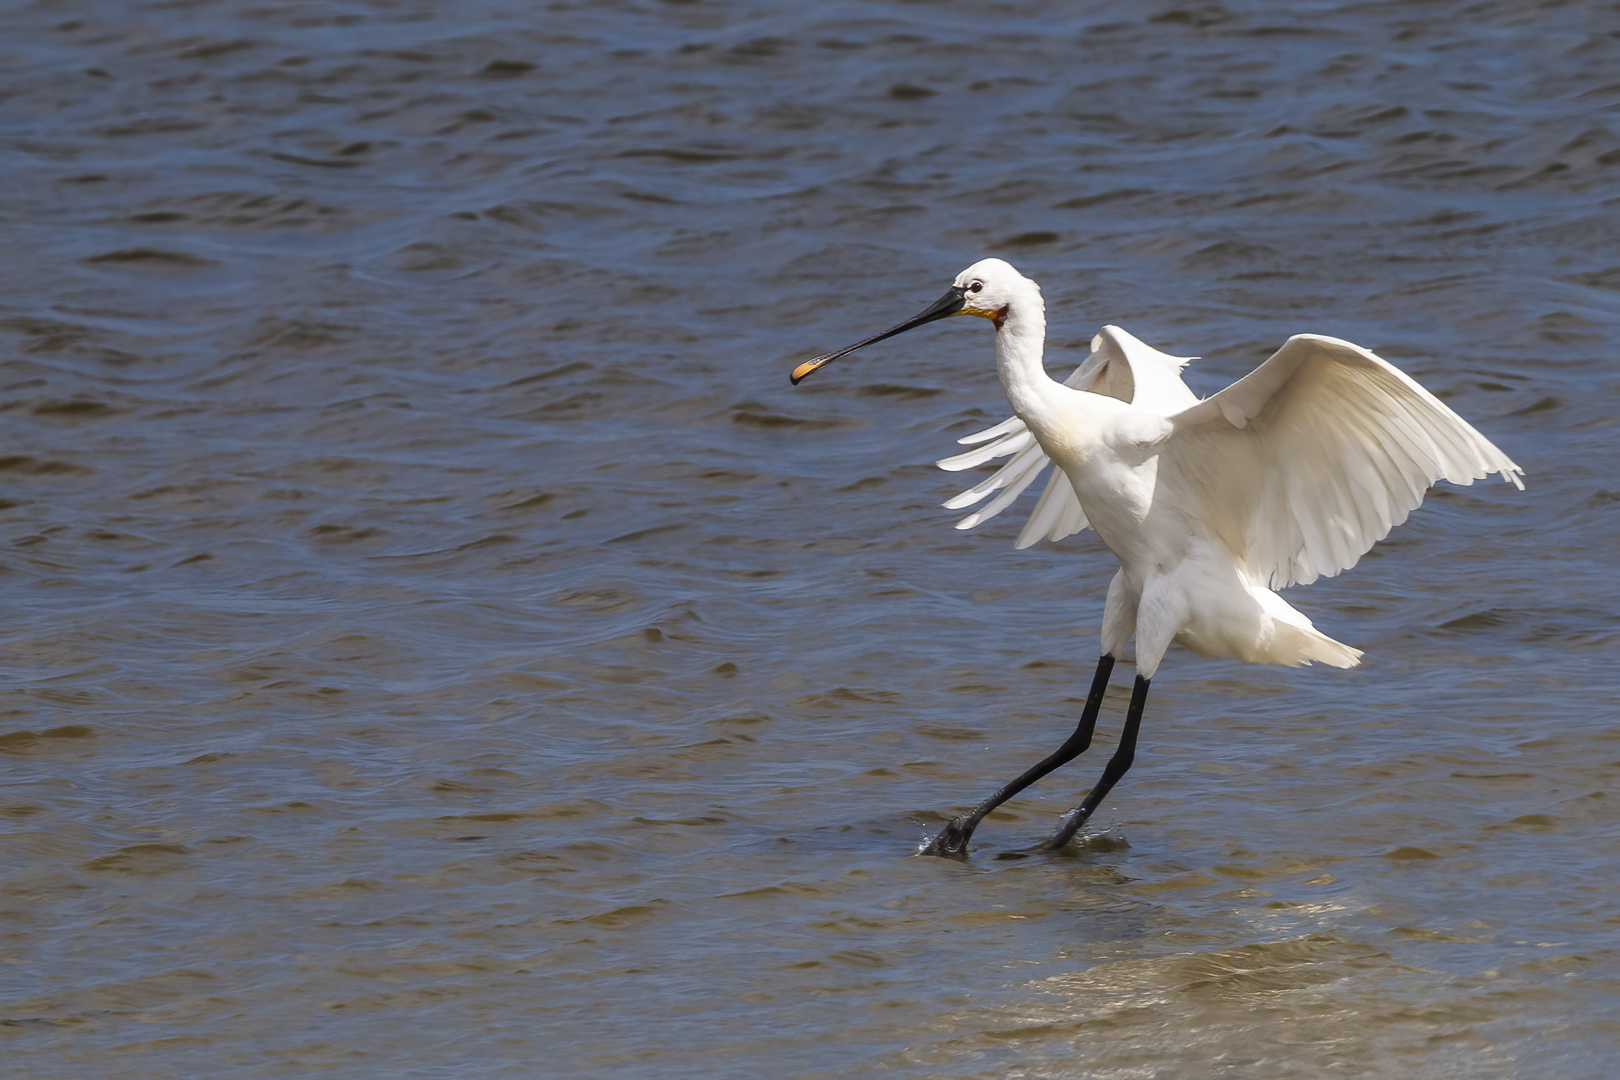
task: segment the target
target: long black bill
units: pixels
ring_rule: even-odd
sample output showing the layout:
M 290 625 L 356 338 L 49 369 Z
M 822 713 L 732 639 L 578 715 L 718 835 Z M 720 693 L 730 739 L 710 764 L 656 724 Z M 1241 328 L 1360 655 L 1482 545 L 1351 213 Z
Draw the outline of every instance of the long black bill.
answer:
M 959 312 L 965 305 L 965 289 L 954 285 L 947 293 L 921 313 L 909 320 L 877 335 L 840 350 L 812 358 L 797 366 L 791 374 L 791 382 L 796 385 L 805 377 L 827 363 L 842 356 L 921 325 L 951 316 Z

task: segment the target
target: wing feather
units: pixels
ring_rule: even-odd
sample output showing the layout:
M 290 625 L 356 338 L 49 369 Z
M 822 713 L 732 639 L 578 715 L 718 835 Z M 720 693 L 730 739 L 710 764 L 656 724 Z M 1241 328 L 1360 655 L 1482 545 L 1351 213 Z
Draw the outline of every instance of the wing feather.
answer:
M 1083 530 L 1089 525 L 1066 473 L 1055 469 L 1035 508 L 1015 542 L 1015 548 L 1022 550 L 1043 539 L 1056 540 Z
M 1375 474 L 1375 481 L 1365 491 L 1376 513 L 1376 519 L 1367 529 L 1385 536 L 1396 525 L 1404 521 L 1416 504 L 1403 494 L 1425 485 L 1425 476 L 1395 439 L 1376 439 L 1369 443 L 1368 464 Z M 1346 404 L 1346 410 L 1364 429 L 1374 427 L 1374 418 L 1365 402 L 1353 401 Z
M 1046 465 L 1048 460 L 1043 450 L 1031 437 L 1027 440 L 1029 445 L 1015 456 L 1012 461 L 975 486 L 955 496 L 942 505 L 949 509 L 960 509 L 979 502 L 992 492 L 1004 487 L 1016 487 L 1017 491 L 1022 491 Z M 974 516 L 991 517 L 990 506 L 995 506 L 998 510 L 1011 500 L 999 497 Z
M 1002 436 L 1012 432 L 1025 430 L 1025 426 L 1022 420 L 1015 416 L 1007 419 L 987 429 L 964 436 L 957 440 L 960 445 L 972 445 Z
M 948 471 L 959 471 L 979 465 L 996 458 L 1019 452 L 1034 442 L 1034 436 L 1019 422 L 1020 430 L 1006 434 L 996 440 L 964 453 L 936 461 L 936 466 Z
M 1039 454 L 1039 460 L 1029 462 L 1023 471 L 1012 476 L 1005 490 L 982 508 L 956 524 L 955 528 L 962 530 L 969 529 L 995 515 L 1017 498 L 1041 473 L 1049 462 L 1044 454 Z M 1029 456 L 1038 451 L 1038 447 L 1024 453 Z M 997 474 L 1010 472 L 1010 465 Z
M 1394 429 L 1386 438 L 1374 440 L 1375 445 L 1395 464 L 1399 484 L 1392 481 L 1386 490 L 1392 504 L 1400 508 L 1397 516 L 1392 519 L 1392 526 L 1400 524 L 1421 501 L 1422 494 L 1437 465 L 1424 449 L 1423 440 L 1404 405 L 1386 394 L 1383 399 L 1387 409 L 1379 415 L 1375 402 L 1355 401 L 1349 406 L 1360 418 L 1366 428 L 1376 431 L 1381 414 Z
M 1522 489 L 1521 469 L 1452 410 L 1402 372 L 1369 351 L 1339 339 L 1298 334 L 1248 376 L 1219 393 L 1170 417 L 1174 432 L 1161 451 L 1160 483 L 1169 481 L 1192 513 L 1208 521 L 1259 583 L 1275 588 L 1329 576 L 1351 567 L 1370 546 L 1407 518 L 1432 482 L 1442 478 L 1464 486 L 1495 472 Z

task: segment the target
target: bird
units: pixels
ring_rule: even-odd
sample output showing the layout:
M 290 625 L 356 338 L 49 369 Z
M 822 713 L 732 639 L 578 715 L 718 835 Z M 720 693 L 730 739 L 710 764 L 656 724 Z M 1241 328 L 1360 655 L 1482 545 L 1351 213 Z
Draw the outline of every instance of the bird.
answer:
M 1169 356 L 1111 324 L 1094 336 L 1091 355 L 1063 382 L 1050 376 L 1043 365 L 1046 308 L 1038 285 L 1002 259 L 987 258 L 960 272 L 944 295 L 917 315 L 875 336 L 797 364 L 790 376 L 794 385 L 831 361 L 911 329 L 950 317 L 977 316 L 994 324 L 997 371 L 1014 416 L 958 441 L 979 447 L 938 463 L 955 471 L 1011 455 L 1009 464 L 944 505 L 958 509 L 1002 493 L 956 526 L 969 529 L 996 515 L 1054 462 L 1057 467 L 1017 541 L 1018 548 L 1092 528 L 1120 564 L 1106 592 L 1097 667 L 1076 729 L 1056 750 L 946 825 L 918 854 L 965 859 L 973 833 L 989 812 L 1089 748 L 1114 665 L 1135 636 L 1135 678 L 1117 746 L 1097 782 L 1046 841 L 1010 856 L 1059 851 L 1069 843 L 1132 765 L 1150 683 L 1172 642 L 1206 657 L 1265 664 L 1356 667 L 1364 653 L 1325 635 L 1275 591 L 1346 571 L 1415 508 L 1438 478 L 1463 486 L 1496 473 L 1523 491 L 1522 469 L 1457 414 L 1405 373 L 1365 348 L 1327 335 L 1296 334 L 1247 376 L 1201 400 L 1180 375 L 1189 358 Z

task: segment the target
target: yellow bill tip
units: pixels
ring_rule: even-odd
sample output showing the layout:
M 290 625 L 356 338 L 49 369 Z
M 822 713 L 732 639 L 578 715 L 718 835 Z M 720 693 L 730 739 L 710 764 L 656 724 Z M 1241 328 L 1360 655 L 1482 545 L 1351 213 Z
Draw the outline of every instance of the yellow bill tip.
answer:
M 827 362 L 831 357 L 821 356 L 812 359 L 801 364 L 794 368 L 790 376 L 792 384 L 797 385 L 801 380 Z

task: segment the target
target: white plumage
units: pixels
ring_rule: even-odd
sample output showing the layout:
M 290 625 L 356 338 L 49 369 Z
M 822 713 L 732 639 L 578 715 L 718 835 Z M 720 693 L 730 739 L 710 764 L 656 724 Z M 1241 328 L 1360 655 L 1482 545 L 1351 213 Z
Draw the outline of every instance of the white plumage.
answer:
M 1196 404 L 1199 400 L 1181 379 L 1181 370 L 1192 358 L 1174 357 L 1149 347 L 1122 328 L 1106 325 L 1092 340 L 1092 353 L 1064 382 L 1066 386 L 1114 397 L 1141 409 L 1167 415 Z M 958 530 L 970 529 L 998 514 L 1051 463 L 1022 420 L 1015 415 L 990 428 L 958 439 L 963 445 L 982 444 L 979 449 L 940 460 L 935 464 L 948 471 L 960 471 L 1015 452 L 1019 456 L 981 483 L 947 501 L 943 506 L 954 510 L 975 504 L 991 491 L 1019 485 L 956 524 Z M 1061 470 L 1055 470 L 1014 547 L 1024 549 L 1043 539 L 1058 540 L 1089 527 L 1071 484 Z
M 1184 468 L 1198 473 L 1217 532 L 1271 588 L 1302 584 L 1349 569 L 1370 546 L 1404 521 L 1434 479 L 1465 485 L 1496 472 L 1522 490 L 1521 469 L 1421 385 L 1368 350 L 1336 338 L 1298 334 L 1254 372 L 1202 403 L 1179 377 L 1188 360 L 1156 351 L 1117 326 L 1107 326 L 1093 338 L 1091 355 L 1065 381 L 1065 385 L 1126 400 L 1136 409 L 1176 419 L 1177 437 L 1167 449 Z M 997 515 L 1051 463 L 1020 418 L 1016 417 L 958 440 L 979 449 L 937 461 L 939 468 L 957 472 L 1015 452 L 1017 457 L 985 481 L 944 503 L 948 509 L 969 507 L 993 490 L 1008 491 L 955 526 L 967 530 Z M 1021 550 L 1042 539 L 1058 540 L 1087 528 L 1084 510 L 1064 472 L 1057 470 L 1014 545 Z
M 1096 788 L 1046 846 L 1064 845 L 1130 764 L 1148 684 L 1172 640 L 1203 654 L 1264 664 L 1355 666 L 1362 653 L 1323 634 L 1273 590 L 1346 570 L 1409 514 L 1437 478 L 1465 485 L 1496 472 L 1522 490 L 1521 469 L 1452 410 L 1399 370 L 1364 348 L 1334 338 L 1305 334 L 1292 337 L 1254 372 L 1203 401 L 1180 378 L 1186 360 L 1154 350 L 1118 327 L 1107 326 L 1093 339 L 1091 356 L 1062 383 L 1043 368 L 1044 306 L 1038 287 L 1002 260 L 986 259 L 964 270 L 944 297 L 916 318 L 854 346 L 810 360 L 794 371 L 794 382 L 840 355 L 924 323 L 957 314 L 979 315 L 996 324 L 997 369 L 1015 416 L 959 441 L 975 448 L 938 463 L 955 471 L 1011 456 L 997 472 L 944 504 L 954 510 L 991 500 L 956 526 L 970 529 L 1004 510 L 1052 464 L 1058 465 L 1017 540 L 1018 548 L 1092 527 L 1121 563 L 1106 597 L 1098 672 L 1079 726 L 1063 747 L 949 826 L 923 850 L 935 854 L 961 854 L 973 829 L 990 809 L 1086 749 L 1112 664 L 1135 635 L 1137 678 L 1119 748 Z

